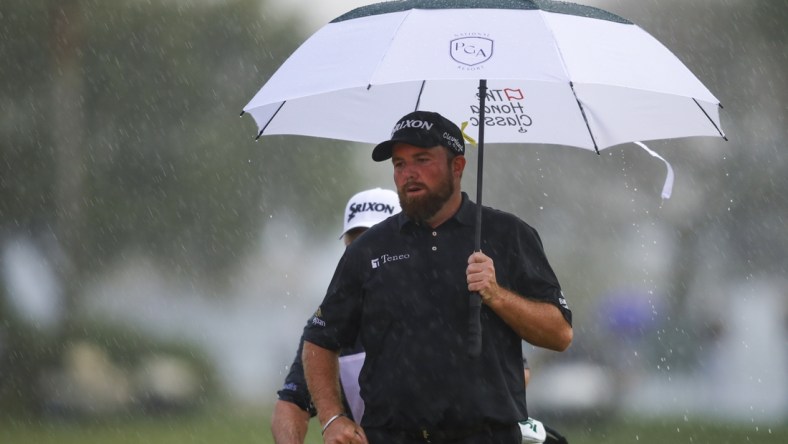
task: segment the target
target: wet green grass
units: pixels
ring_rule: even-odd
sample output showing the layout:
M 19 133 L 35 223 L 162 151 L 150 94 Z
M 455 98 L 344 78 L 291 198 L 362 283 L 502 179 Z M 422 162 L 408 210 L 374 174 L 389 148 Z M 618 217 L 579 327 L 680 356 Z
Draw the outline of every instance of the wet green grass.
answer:
M 601 443 L 620 444 L 628 443 L 639 444 L 733 444 L 750 443 L 769 444 L 788 443 L 788 424 L 779 427 L 737 423 L 716 423 L 701 421 L 692 421 L 657 419 L 650 421 L 638 420 L 621 420 L 596 426 L 592 425 L 564 427 L 557 429 L 566 436 L 571 444 L 597 444 Z
M 72 422 L 62 421 L 0 418 L 0 443 L 7 444 L 188 444 L 228 443 L 239 444 L 273 444 L 269 428 L 269 411 L 232 412 L 219 410 L 214 412 L 167 418 L 116 418 L 112 420 Z M 691 444 L 739 444 L 743 443 L 776 444 L 788 443 L 788 424 L 777 426 L 658 419 L 649 422 L 639 419 L 604 423 L 599 425 L 591 424 L 557 427 L 569 440 L 570 444 L 617 444 L 621 443 L 646 444 L 686 443 Z M 313 419 L 307 443 L 321 443 L 319 429 Z
M 0 443 L 5 444 L 185 444 L 253 443 L 258 444 L 273 443 L 270 433 L 268 412 L 255 413 L 251 412 L 220 412 L 216 412 L 155 418 L 149 417 L 117 418 L 86 421 L 45 420 L 37 419 L 0 419 Z

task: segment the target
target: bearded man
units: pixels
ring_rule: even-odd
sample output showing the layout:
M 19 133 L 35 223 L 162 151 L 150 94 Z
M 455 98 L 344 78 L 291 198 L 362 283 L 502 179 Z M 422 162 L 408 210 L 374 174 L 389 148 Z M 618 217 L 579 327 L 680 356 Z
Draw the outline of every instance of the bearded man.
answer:
M 376 161 L 391 160 L 402 212 L 374 226 L 346 250 L 337 267 L 324 300 L 304 330 L 303 359 L 306 379 L 320 420 L 325 444 L 351 443 L 398 444 L 450 442 L 454 444 L 520 444 L 522 437 L 517 423 L 527 418 L 521 341 L 556 351 L 564 351 L 572 341 L 571 315 L 554 272 L 548 263 L 537 231 L 512 214 L 482 207 L 481 252 L 474 252 L 476 206 L 461 189 L 461 177 L 466 164 L 463 134 L 455 124 L 435 112 L 417 111 L 402 117 L 393 128 L 391 139 L 376 145 L 371 156 Z M 367 354 L 359 379 L 365 410 L 360 426 L 344 415 L 338 381 L 338 349 L 353 343 L 358 335 Z M 481 323 L 484 334 L 480 357 L 467 355 L 469 297 L 473 291 L 482 297 Z

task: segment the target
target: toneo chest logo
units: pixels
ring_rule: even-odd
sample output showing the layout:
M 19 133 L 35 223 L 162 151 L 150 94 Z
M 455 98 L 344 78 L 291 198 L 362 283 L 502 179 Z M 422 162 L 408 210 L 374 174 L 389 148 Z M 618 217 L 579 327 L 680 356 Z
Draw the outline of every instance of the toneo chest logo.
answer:
M 397 261 L 405 260 L 410 259 L 410 254 L 404 253 L 406 254 L 384 254 L 377 258 L 371 259 L 371 267 L 374 269 L 382 267 L 385 264 Z

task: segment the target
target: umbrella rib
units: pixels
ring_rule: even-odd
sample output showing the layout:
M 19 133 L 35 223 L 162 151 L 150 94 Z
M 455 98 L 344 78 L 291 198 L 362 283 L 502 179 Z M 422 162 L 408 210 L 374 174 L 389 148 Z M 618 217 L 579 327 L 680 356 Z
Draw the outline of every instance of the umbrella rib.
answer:
M 728 141 L 727 137 L 723 134 L 721 130 L 711 118 L 707 112 L 705 110 L 694 97 L 693 99 L 692 99 L 704 114 L 710 122 L 715 128 L 723 139 L 726 141 Z
M 283 101 L 279 106 L 272 116 L 269 118 L 268 122 L 266 122 L 265 126 L 260 130 L 255 140 L 258 140 L 262 135 L 267 128 L 267 127 L 276 116 L 282 108 L 286 101 Z
M 419 109 L 420 103 L 421 98 L 426 84 L 426 80 L 422 80 L 420 89 L 416 100 L 415 105 L 414 111 L 416 111 Z M 373 84 L 368 84 L 367 89 L 367 90 L 371 89 L 372 85 Z
M 570 87 L 578 105 L 580 111 L 583 118 L 589 134 L 594 145 L 594 149 L 599 156 L 600 153 L 597 144 L 589 123 L 584 109 L 576 93 L 572 81 L 569 82 Z
M 577 103 L 583 119 L 594 147 L 595 152 L 600 155 L 599 149 L 592 131 L 584 109 L 576 94 L 570 73 L 560 46 L 556 45 L 555 49 L 561 62 L 563 68 L 569 82 L 570 87 Z M 538 16 L 540 17 L 545 27 L 550 33 L 552 36 L 554 41 L 556 41 L 555 34 L 545 18 L 544 14 L 540 13 Z M 546 12 L 543 9 L 542 12 Z
M 426 81 L 427 80 L 422 80 L 422 83 L 419 91 L 418 96 L 416 100 L 416 105 L 414 111 L 416 111 L 419 109 L 420 103 L 421 98 L 425 87 Z

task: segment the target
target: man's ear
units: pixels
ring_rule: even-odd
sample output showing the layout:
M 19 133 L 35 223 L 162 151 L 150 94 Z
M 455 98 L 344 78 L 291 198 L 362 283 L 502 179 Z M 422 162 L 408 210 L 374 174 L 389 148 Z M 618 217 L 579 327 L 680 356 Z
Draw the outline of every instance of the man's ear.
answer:
M 461 177 L 465 167 L 466 163 L 466 158 L 461 155 L 457 155 L 452 160 L 452 171 L 455 176 Z

